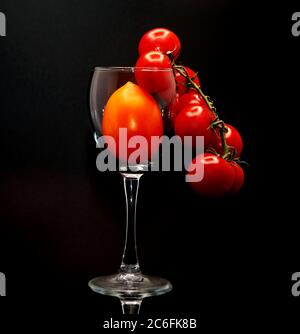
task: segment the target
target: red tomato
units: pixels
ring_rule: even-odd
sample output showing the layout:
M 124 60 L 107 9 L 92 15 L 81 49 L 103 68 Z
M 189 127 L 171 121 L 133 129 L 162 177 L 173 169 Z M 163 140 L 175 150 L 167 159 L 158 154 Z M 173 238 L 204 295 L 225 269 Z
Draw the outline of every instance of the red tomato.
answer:
M 229 146 L 233 146 L 236 150 L 237 154 L 237 156 L 240 156 L 243 148 L 243 142 L 241 137 L 237 129 L 232 126 L 228 124 L 224 124 L 227 129 L 227 131 L 225 135 L 226 142 Z M 221 139 L 219 134 L 216 138 L 216 142 L 213 146 L 215 149 L 219 154 L 223 154 L 223 149 Z
M 190 182 L 191 187 L 196 191 L 202 195 L 208 197 L 219 197 L 223 196 L 230 191 L 233 185 L 235 174 L 233 169 L 231 165 L 225 160 L 221 157 L 210 153 L 206 153 L 198 155 L 194 158 L 191 164 L 188 169 L 188 174 L 193 175 L 198 171 L 195 167 L 195 163 L 199 167 L 198 172 L 201 166 L 204 170 L 204 174 L 202 180 L 198 182 Z
M 171 72 L 172 67 L 171 63 L 168 57 L 160 52 L 155 51 L 151 51 L 140 56 L 136 64 L 136 68 L 135 74 L 136 80 L 139 85 L 150 93 L 154 93 L 166 91 L 170 89 L 174 84 L 174 78 L 172 70 Z M 157 69 L 155 72 L 155 68 Z
M 132 148 L 128 148 L 127 154 L 122 148 L 119 151 L 120 145 L 128 147 L 128 142 L 126 143 L 120 142 L 119 133 L 119 128 L 126 128 L 128 141 L 134 136 L 138 135 L 146 138 L 149 148 L 145 155 L 148 157 L 157 152 L 159 145 L 150 148 L 151 136 L 162 136 L 163 132 L 163 122 L 160 108 L 152 96 L 138 86 L 131 82 L 127 82 L 126 84 L 114 92 L 109 99 L 104 109 L 102 127 L 103 131 L 103 135 L 113 137 L 116 143 L 116 151 L 112 150 L 116 157 L 122 160 L 127 160 L 129 156 L 136 149 Z
M 192 90 L 191 89 L 188 93 L 184 94 L 179 97 L 178 105 L 178 109 L 180 110 L 184 108 L 185 106 L 198 105 L 202 105 L 207 103 L 205 102 L 200 94 Z
M 205 104 L 206 106 L 206 102 L 203 99 L 200 94 L 195 91 L 191 90 L 189 91 L 191 92 L 184 94 L 181 96 L 177 93 L 175 98 L 172 102 L 169 108 L 169 117 L 171 121 L 171 126 L 174 127 L 175 119 L 179 113 L 184 107 L 188 106 L 201 105 Z
M 209 128 L 211 123 L 214 118 L 213 114 L 210 110 L 207 105 L 194 105 L 190 106 L 187 106 L 182 109 L 177 116 L 175 120 L 175 134 L 179 136 L 183 139 L 184 136 L 193 136 L 193 146 L 195 149 L 195 136 L 204 136 L 204 144 L 205 148 L 211 146 L 214 141 L 214 137 L 215 135 L 212 129 Z
M 178 58 L 181 48 L 181 44 L 179 39 L 176 34 L 169 30 L 164 28 L 156 28 L 149 31 L 143 35 L 139 43 L 139 56 L 150 51 L 159 51 L 163 53 L 171 52 L 174 59 Z
M 176 77 L 177 87 L 179 95 L 183 95 L 183 94 L 187 93 L 188 89 L 186 85 L 188 80 L 177 71 L 176 72 Z M 192 78 L 195 83 L 199 86 L 200 86 L 200 82 L 198 77 L 194 71 L 188 67 L 187 66 L 183 66 L 185 69 L 190 78 Z
M 244 182 L 244 172 L 241 166 L 234 162 L 230 162 L 234 171 L 234 179 L 233 184 L 229 192 L 232 194 L 237 193 L 241 188 Z

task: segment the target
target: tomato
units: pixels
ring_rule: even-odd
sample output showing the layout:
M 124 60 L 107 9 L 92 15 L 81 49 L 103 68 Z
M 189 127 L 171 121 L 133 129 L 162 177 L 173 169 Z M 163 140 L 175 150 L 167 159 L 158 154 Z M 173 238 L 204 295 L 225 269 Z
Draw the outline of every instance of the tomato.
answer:
M 227 131 L 225 135 L 226 142 L 229 146 L 233 146 L 236 150 L 237 154 L 237 156 L 240 156 L 242 152 L 243 146 L 243 142 L 241 136 L 236 128 L 228 124 L 224 124 L 227 129 Z M 222 143 L 220 136 L 221 135 L 217 135 L 215 144 L 213 146 L 215 149 L 219 154 L 223 154 L 223 150 Z
M 181 50 L 181 44 L 179 39 L 176 34 L 169 30 L 164 28 L 156 28 L 149 31 L 143 35 L 139 43 L 139 56 L 150 51 L 159 51 L 163 53 L 171 52 L 174 59 L 178 57 Z
M 112 136 L 116 142 L 116 152 L 112 147 L 111 149 L 114 155 L 121 160 L 127 160 L 129 155 L 136 149 L 129 148 L 127 154 L 123 148 L 125 144 L 128 148 L 128 143 L 120 142 L 119 133 L 119 128 L 126 128 L 128 141 L 129 139 L 136 135 L 143 136 L 146 140 L 150 149 L 146 152 L 143 152 L 150 158 L 158 150 L 159 145 L 152 147 L 150 146 L 151 140 L 151 136 L 161 136 L 163 133 L 163 122 L 160 108 L 152 96 L 135 84 L 131 82 L 128 82 L 113 93 L 109 99 L 104 109 L 102 127 L 104 136 Z
M 244 182 L 244 172 L 241 166 L 234 162 L 230 162 L 234 171 L 234 179 L 232 187 L 231 187 L 229 192 L 232 194 L 237 193 L 241 188 Z
M 187 93 L 188 89 L 186 85 L 188 80 L 177 71 L 176 72 L 176 77 L 177 87 L 179 95 L 183 95 L 183 94 Z M 197 75 L 193 70 L 186 66 L 183 66 L 190 78 L 192 78 L 195 83 L 199 86 L 200 86 L 200 82 L 198 77 Z
M 221 157 L 210 153 L 206 153 L 198 155 L 194 158 L 188 169 L 188 174 L 193 175 L 197 172 L 197 168 L 195 168 L 195 164 L 203 168 L 204 172 L 203 179 L 198 182 L 190 182 L 191 187 L 196 191 L 202 195 L 208 197 L 219 197 L 223 196 L 229 192 L 233 185 L 235 174 L 233 169 L 229 162 L 228 162 Z
M 136 64 L 135 76 L 138 84 L 144 89 L 151 93 L 154 93 L 168 91 L 174 84 L 174 78 L 172 70 L 172 66 L 170 61 L 168 57 L 160 52 L 155 51 L 151 51 L 140 56 Z
M 206 148 L 212 145 L 215 135 L 212 129 L 209 128 L 211 123 L 214 118 L 213 114 L 210 110 L 207 105 L 193 105 L 185 107 L 180 111 L 175 120 L 175 134 L 179 136 L 183 139 L 184 136 L 193 136 L 193 148 L 195 148 L 195 142 L 196 144 L 195 136 L 204 136 L 204 147 Z
M 178 109 L 180 110 L 184 108 L 186 106 L 197 105 L 201 105 L 206 104 L 206 103 L 200 94 L 195 91 L 191 90 L 188 93 L 184 94 L 179 97 L 178 105 Z
M 203 99 L 200 94 L 193 90 L 189 90 L 191 91 L 181 96 L 180 97 L 178 92 L 176 95 L 176 97 L 171 104 L 169 108 L 169 117 L 171 122 L 171 126 L 174 127 L 175 119 L 179 113 L 183 108 L 187 106 L 202 105 L 206 105 L 206 103 Z

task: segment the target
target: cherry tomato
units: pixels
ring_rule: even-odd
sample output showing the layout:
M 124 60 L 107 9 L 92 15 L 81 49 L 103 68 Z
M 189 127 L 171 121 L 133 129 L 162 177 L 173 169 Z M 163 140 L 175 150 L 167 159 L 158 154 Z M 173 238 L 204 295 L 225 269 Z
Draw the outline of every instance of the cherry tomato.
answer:
M 227 131 L 225 135 L 226 142 L 229 146 L 233 146 L 236 150 L 237 154 L 237 156 L 240 156 L 242 152 L 243 146 L 243 142 L 241 137 L 237 129 L 232 126 L 228 124 L 224 124 L 227 129 Z M 215 149 L 219 154 L 223 154 L 223 149 L 221 140 L 220 135 L 216 135 L 216 142 L 213 146 Z
M 199 155 L 194 158 L 188 169 L 188 174 L 193 175 L 197 172 L 197 168 L 195 168 L 195 163 L 199 166 L 198 170 L 199 172 L 201 166 L 204 170 L 204 174 L 202 180 L 198 182 L 190 182 L 191 187 L 196 191 L 202 195 L 208 197 L 219 197 L 223 196 L 231 190 L 234 180 L 235 174 L 233 169 L 231 165 L 225 160 L 221 157 L 210 153 L 205 153 Z
M 179 95 L 183 95 L 183 94 L 187 93 L 189 88 L 186 85 L 188 80 L 177 71 L 176 72 L 176 77 L 177 87 Z M 186 66 L 183 66 L 185 69 L 190 78 L 192 78 L 195 83 L 199 86 L 200 84 L 199 78 L 193 70 Z
M 120 143 L 119 132 L 119 128 L 126 128 L 128 141 L 131 138 L 136 135 L 142 136 L 146 138 L 149 148 L 146 153 L 147 157 L 151 157 L 159 148 L 159 144 L 154 147 L 150 146 L 151 140 L 151 136 L 161 136 L 163 133 L 163 122 L 160 108 L 152 96 L 137 85 L 131 82 L 127 82 L 126 84 L 114 92 L 109 99 L 104 109 L 102 127 L 103 131 L 103 135 L 113 137 L 116 143 L 116 152 L 112 147 L 111 149 L 114 155 L 121 160 L 126 160 L 135 149 L 133 148 L 128 148 L 128 153 L 124 152 L 124 149 L 119 149 L 121 144 L 122 148 L 124 145 L 128 147 L 128 143 Z
M 234 171 L 234 179 L 232 187 L 230 189 L 229 193 L 233 194 L 238 192 L 241 188 L 244 182 L 244 172 L 241 166 L 234 162 L 230 162 Z
M 149 31 L 143 35 L 139 43 L 139 56 L 150 51 L 159 51 L 163 53 L 171 52 L 174 59 L 178 57 L 181 50 L 181 44 L 179 39 L 176 34 L 169 30 L 164 28 L 156 28 Z
M 180 110 L 184 108 L 186 106 L 197 105 L 201 105 L 206 104 L 206 103 L 199 93 L 196 92 L 192 90 L 191 89 L 188 93 L 184 94 L 179 97 L 178 105 L 178 109 Z
M 206 105 L 206 103 L 203 99 L 200 94 L 195 91 L 191 90 L 187 93 L 181 96 L 180 97 L 178 92 L 176 95 L 176 97 L 171 104 L 169 108 L 169 117 L 171 122 L 171 126 L 174 127 L 175 119 L 179 113 L 183 108 L 187 106 L 202 105 Z
M 209 128 L 211 123 L 214 118 L 214 115 L 206 105 L 194 105 L 190 106 L 187 106 L 182 109 L 177 116 L 175 120 L 175 134 L 179 136 L 183 139 L 184 136 L 193 136 L 193 148 L 195 148 L 195 142 L 196 144 L 195 136 L 204 136 L 204 147 L 206 148 L 212 145 L 215 135 L 212 129 Z
M 140 56 L 136 64 L 136 68 L 142 68 L 135 71 L 135 75 L 137 83 L 144 89 L 151 93 L 155 93 L 159 92 L 168 91 L 170 87 L 174 85 L 174 78 L 173 73 L 171 70 L 172 66 L 170 61 L 168 57 L 160 52 L 156 51 L 151 51 Z M 158 69 L 155 72 L 153 68 Z

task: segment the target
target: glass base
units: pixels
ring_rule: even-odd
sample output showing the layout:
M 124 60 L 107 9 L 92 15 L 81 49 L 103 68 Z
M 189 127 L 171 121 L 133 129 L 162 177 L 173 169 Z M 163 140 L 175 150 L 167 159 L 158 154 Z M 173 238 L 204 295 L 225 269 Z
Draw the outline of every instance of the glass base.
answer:
M 89 287 L 94 291 L 101 294 L 106 295 L 118 297 L 122 300 L 141 300 L 146 297 L 162 295 L 172 290 L 172 284 L 167 280 L 162 278 L 144 275 L 140 273 L 127 273 L 121 272 L 114 275 L 103 276 L 97 277 L 93 279 L 89 282 Z

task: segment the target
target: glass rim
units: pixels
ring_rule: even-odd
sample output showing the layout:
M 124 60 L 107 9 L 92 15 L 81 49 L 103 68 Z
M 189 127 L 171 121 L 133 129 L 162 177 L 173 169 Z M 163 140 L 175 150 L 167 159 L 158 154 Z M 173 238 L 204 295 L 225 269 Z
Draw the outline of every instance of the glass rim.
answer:
M 97 66 L 95 68 L 94 66 L 94 71 L 104 71 L 102 72 L 109 71 L 115 71 L 134 72 L 135 70 L 148 71 L 157 71 L 168 72 L 172 72 L 173 70 L 172 68 L 168 68 L 152 67 L 144 67 L 126 66 L 109 66 L 105 67 Z

